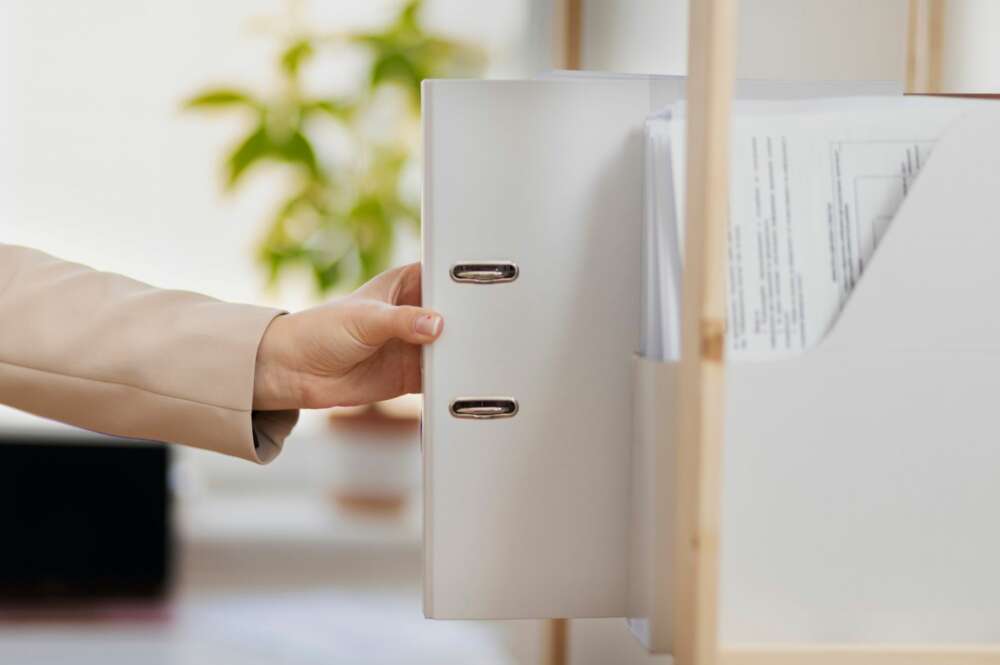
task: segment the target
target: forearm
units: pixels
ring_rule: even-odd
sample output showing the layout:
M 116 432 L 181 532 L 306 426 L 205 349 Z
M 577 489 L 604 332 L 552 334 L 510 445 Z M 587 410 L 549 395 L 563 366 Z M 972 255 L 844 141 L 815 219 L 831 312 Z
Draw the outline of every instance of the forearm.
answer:
M 157 289 L 128 278 L 62 261 L 30 249 L 0 244 L 0 403 L 86 428 L 122 436 L 184 443 L 258 461 L 271 459 L 294 422 L 294 412 L 271 413 L 258 420 L 264 429 L 257 438 L 263 448 L 254 450 L 252 407 L 255 367 L 260 339 L 278 310 L 226 303 L 193 293 Z

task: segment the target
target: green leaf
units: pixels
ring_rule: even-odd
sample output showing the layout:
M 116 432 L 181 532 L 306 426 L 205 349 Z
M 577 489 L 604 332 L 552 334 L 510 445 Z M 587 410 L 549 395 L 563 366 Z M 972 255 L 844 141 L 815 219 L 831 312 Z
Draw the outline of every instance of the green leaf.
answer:
M 219 88 L 205 91 L 185 101 L 184 107 L 190 109 L 214 109 L 239 106 L 257 109 L 261 105 L 248 93 L 233 89 L 223 89 Z
M 284 269 L 301 260 L 301 252 L 281 246 L 273 246 L 269 244 L 265 244 L 261 247 L 260 258 L 265 264 L 268 270 L 267 283 L 272 286 L 277 285 L 279 276 Z
M 317 177 L 322 176 L 314 150 L 310 141 L 301 131 L 294 131 L 280 147 L 280 152 L 286 161 L 300 164 L 306 167 L 312 176 Z
M 391 243 L 387 246 L 381 245 L 366 249 L 359 248 L 358 254 L 361 266 L 361 271 L 360 280 L 363 284 L 386 270 L 389 266 L 391 255 Z
M 334 100 L 313 100 L 302 103 L 302 113 L 307 116 L 319 112 L 341 121 L 346 122 L 351 120 L 357 110 L 357 105 L 353 103 Z
M 393 242 L 393 229 L 382 200 L 376 197 L 365 197 L 356 204 L 350 215 L 350 219 L 354 229 L 354 234 L 361 266 L 361 280 L 366 281 L 386 269 L 389 263 Z
M 226 188 L 233 189 L 248 168 L 258 161 L 272 153 L 273 146 L 269 138 L 265 127 L 261 123 L 254 131 L 243 140 L 231 154 L 227 160 L 228 179 Z
M 400 220 L 411 225 L 418 231 L 420 227 L 420 212 L 418 208 L 400 201 L 397 199 L 393 199 L 388 209 L 388 214 L 395 220 Z
M 398 82 L 410 88 L 415 87 L 419 89 L 420 81 L 424 78 L 418 66 L 414 60 L 401 52 L 389 52 L 379 56 L 373 65 L 370 78 L 370 84 L 372 88 L 387 82 Z
M 342 261 L 336 261 L 331 263 L 325 264 L 313 263 L 311 267 L 317 291 L 322 295 L 332 290 L 338 286 L 345 276 L 342 267 Z
M 252 133 L 243 140 L 227 160 L 228 175 L 227 188 L 231 189 L 235 187 L 249 168 L 259 161 L 270 158 L 305 167 L 311 177 L 318 179 L 324 177 L 309 139 L 300 131 L 296 130 L 283 141 L 276 143 L 263 124 L 259 124 Z
M 376 51 L 387 48 L 392 46 L 392 43 L 388 40 L 384 34 L 378 33 L 372 33 L 361 32 L 357 33 L 351 33 L 347 36 L 349 41 L 362 46 L 365 46 Z
M 283 52 L 280 59 L 282 68 L 289 76 L 296 77 L 300 71 L 303 64 L 314 55 L 315 51 L 311 42 L 305 39 L 302 39 L 295 42 Z
M 422 0 L 412 0 L 403 7 L 397 20 L 397 25 L 402 28 L 414 32 L 419 32 L 421 29 L 419 22 L 419 17 L 423 4 Z
M 299 209 L 313 205 L 314 202 L 311 200 L 307 191 L 301 191 L 301 192 L 291 195 L 278 209 L 275 215 L 275 223 L 281 223 L 293 216 Z

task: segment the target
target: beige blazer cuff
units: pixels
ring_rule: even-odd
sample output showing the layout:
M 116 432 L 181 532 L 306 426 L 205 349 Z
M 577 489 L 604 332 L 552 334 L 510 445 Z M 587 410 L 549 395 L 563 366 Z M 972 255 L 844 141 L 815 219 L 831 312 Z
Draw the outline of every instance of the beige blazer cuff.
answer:
M 82 265 L 66 262 L 27 248 L 0 244 L 0 403 L 77 426 L 119 436 L 186 444 L 266 464 L 276 456 L 297 420 L 298 411 L 254 412 L 252 408 L 253 382 L 258 344 L 270 322 L 284 312 L 276 309 L 223 302 L 199 294 L 158 289 L 122 276 L 96 271 Z

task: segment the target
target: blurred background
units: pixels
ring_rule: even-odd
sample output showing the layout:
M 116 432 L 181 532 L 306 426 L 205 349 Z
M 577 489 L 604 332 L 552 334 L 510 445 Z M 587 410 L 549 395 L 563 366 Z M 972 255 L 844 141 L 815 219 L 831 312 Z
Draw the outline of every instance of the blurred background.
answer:
M 423 0 L 211 0 L 0 1 L 0 239 L 167 287 L 205 292 L 224 299 L 301 308 L 344 292 L 387 267 L 419 259 L 419 81 L 427 76 L 529 77 L 553 68 L 676 74 L 686 72 L 687 3 L 683 0 Z M 0 515 L 5 525 L 0 558 L 0 662 L 7 663 L 259 663 L 553 663 L 551 625 L 541 622 L 428 622 L 420 611 L 419 398 L 406 398 L 373 408 L 307 413 L 276 462 L 264 468 L 202 451 L 137 444 L 124 446 L 0 408 Z M 907 0 L 745 0 L 742 4 L 739 74 L 766 79 L 903 79 Z M 994 90 L 998 42 L 978 26 L 998 25 L 1000 10 L 991 0 L 951 0 L 941 79 L 946 90 Z M 572 663 L 646 662 L 615 620 L 573 622 L 568 649 Z

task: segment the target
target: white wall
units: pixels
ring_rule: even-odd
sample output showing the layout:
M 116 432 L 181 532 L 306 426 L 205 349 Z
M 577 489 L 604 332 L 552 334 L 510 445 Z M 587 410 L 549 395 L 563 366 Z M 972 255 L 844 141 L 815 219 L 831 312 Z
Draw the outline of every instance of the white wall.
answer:
M 741 0 L 738 75 L 747 78 L 814 79 L 867 79 L 904 80 L 905 73 L 906 23 L 908 4 L 907 0 Z M 687 49 L 687 0 L 584 0 L 584 67 L 588 69 L 674 74 L 686 71 Z M 945 0 L 942 66 L 942 88 L 949 92 L 1000 92 L 1000 3 L 996 0 Z
M 995 0 L 948 0 L 945 13 L 943 41 L 944 49 L 942 60 L 942 90 L 950 92 L 1000 93 L 1000 3 Z
M 0 156 L 12 154 L 13 149 L 14 131 L 12 124 L 10 104 L 7 102 L 14 68 L 12 43 L 13 31 L 11 23 L 8 19 L 9 10 L 6 5 L 0 4 Z M 3 237 L 3 233 L 14 210 L 14 194 L 13 181 L 14 167 L 12 160 L 0 158 L 0 237 Z
M 247 260 L 263 202 L 273 198 L 273 192 L 254 187 L 247 198 L 225 200 L 219 195 L 219 157 L 240 131 L 239 123 L 214 122 L 178 112 L 181 99 L 211 80 L 253 81 L 255 72 L 269 71 L 268 50 L 244 41 L 243 15 L 266 12 L 272 2 L 248 1 L 239 16 L 230 3 L 201 3 L 182 0 L 166 4 L 105 0 L 101 2 L 4 3 L 4 21 L 14 33 L 7 46 L 13 53 L 11 80 L 4 90 L 13 136 L 13 149 L 1 158 L 12 174 L 13 207 L 3 221 L 2 240 L 32 245 L 60 255 L 164 285 L 209 291 L 229 298 L 255 300 L 260 282 Z
M 738 76 L 746 78 L 807 79 L 902 79 L 904 73 L 906 0 L 741 0 L 740 5 L 740 42 L 737 66 Z M 686 71 L 687 49 L 687 0 L 584 0 L 584 39 L 583 62 L 585 68 L 654 73 L 678 74 Z
M 687 29 L 688 14 L 687 3 L 674 0 L 582 0 L 583 18 L 581 65 L 583 69 L 643 73 L 677 74 L 686 71 Z

